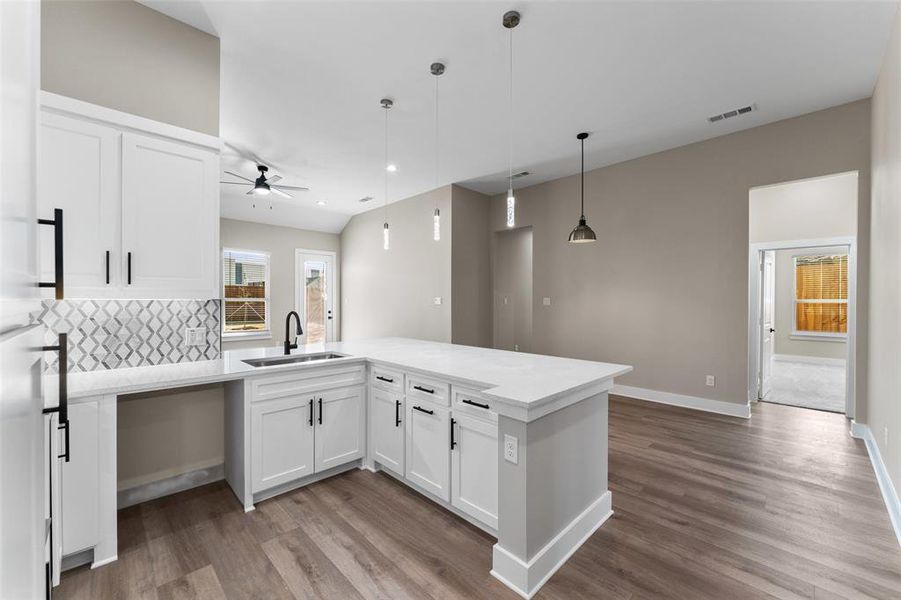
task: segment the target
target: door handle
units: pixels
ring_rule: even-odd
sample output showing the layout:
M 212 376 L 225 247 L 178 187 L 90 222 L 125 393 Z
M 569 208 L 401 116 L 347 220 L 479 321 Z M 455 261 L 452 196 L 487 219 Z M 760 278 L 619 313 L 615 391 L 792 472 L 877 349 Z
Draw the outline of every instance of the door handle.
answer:
M 769 332 L 771 333 L 775 333 L 776 330 L 775 329 L 771 327 L 770 329 L 769 327 Z
M 55 297 L 58 301 L 64 299 L 64 265 L 63 254 L 64 250 L 63 235 L 63 209 L 54 209 L 54 219 L 38 219 L 38 224 L 43 225 L 49 225 L 54 227 L 54 273 L 55 281 L 51 282 L 39 282 L 38 286 L 42 288 L 55 288 Z
M 312 428 L 313 425 L 314 417 L 313 411 L 314 413 L 313 404 L 313 399 L 311 398 L 309 402 L 309 424 Z
M 395 379 L 381 376 L 376 376 L 376 379 L 385 382 L 389 383 L 393 383 Z
M 455 440 L 455 429 L 456 420 L 451 417 L 450 424 L 450 447 L 452 451 L 458 443 Z
M 396 427 L 400 426 L 401 422 L 400 417 L 400 409 L 401 401 L 396 399 L 395 404 L 395 425 Z
M 488 404 L 484 404 L 480 403 L 467 399 L 462 399 L 462 403 L 478 407 L 484 409 L 488 409 L 490 408 Z
M 435 393 L 435 390 L 416 385 L 412 387 L 415 390 L 421 391 L 426 393 L 433 394 Z
M 56 407 L 42 409 L 44 414 L 58 412 L 58 429 L 64 430 L 65 436 L 65 452 L 57 457 L 64 458 L 66 462 L 70 462 L 69 426 L 68 413 L 67 370 L 68 343 L 66 333 L 59 333 L 59 342 L 57 346 L 43 346 L 42 351 L 59 351 L 58 403 Z
M 419 406 L 413 406 L 413 409 L 431 415 L 435 414 L 433 410 L 431 410 L 425 409 Z
M 318 423 L 321 425 L 323 422 L 323 402 L 322 397 L 318 399 L 319 410 L 319 414 Z
M 131 286 L 132 280 L 132 252 L 127 252 L 127 284 Z
M 109 285 L 110 283 L 110 252 L 108 249 L 105 253 L 105 274 L 106 284 Z
M 332 320 L 333 319 L 332 312 L 333 311 L 329 310 L 327 312 L 327 318 L 328 320 Z

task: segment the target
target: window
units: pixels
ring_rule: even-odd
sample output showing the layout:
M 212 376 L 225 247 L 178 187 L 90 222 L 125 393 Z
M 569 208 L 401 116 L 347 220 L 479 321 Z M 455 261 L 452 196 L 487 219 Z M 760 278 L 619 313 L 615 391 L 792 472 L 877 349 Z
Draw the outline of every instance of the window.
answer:
M 847 337 L 848 285 L 848 254 L 821 255 L 799 256 L 794 258 L 795 277 L 794 318 L 793 333 L 797 335 L 824 337 Z
M 270 301 L 269 262 L 270 258 L 268 253 L 241 250 L 225 249 L 223 253 L 223 290 L 224 306 L 223 335 L 227 337 L 270 337 Z

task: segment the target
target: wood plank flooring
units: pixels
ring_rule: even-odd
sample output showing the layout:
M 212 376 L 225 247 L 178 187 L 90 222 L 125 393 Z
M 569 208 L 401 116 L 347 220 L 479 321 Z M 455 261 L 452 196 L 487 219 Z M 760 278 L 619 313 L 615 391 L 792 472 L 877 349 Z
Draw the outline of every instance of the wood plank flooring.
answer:
M 538 593 L 536 599 L 628 599 L 861 598 L 901 599 L 901 555 L 863 443 L 848 436 L 846 420 L 838 415 L 771 404 L 757 404 L 749 421 L 637 401 L 611 397 L 610 478 L 615 513 Z M 356 470 L 258 504 L 256 510 L 246 515 L 224 481 L 122 510 L 119 514 L 119 561 L 94 570 L 84 567 L 65 573 L 54 597 L 66 599 L 176 599 L 387 598 L 394 599 L 519 598 L 489 575 L 494 539 L 385 475 Z

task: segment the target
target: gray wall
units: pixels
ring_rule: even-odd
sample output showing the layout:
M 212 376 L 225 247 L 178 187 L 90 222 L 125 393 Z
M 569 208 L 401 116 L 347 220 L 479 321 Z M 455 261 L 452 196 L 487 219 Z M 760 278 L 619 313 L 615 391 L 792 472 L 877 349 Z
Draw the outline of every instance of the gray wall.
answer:
M 219 39 L 130 0 L 85 1 L 79 0 L 43 0 L 41 4 L 41 86 L 44 90 L 212 135 L 219 135 Z
M 533 330 L 533 235 L 532 227 L 522 227 L 517 229 L 495 232 L 492 239 L 493 323 L 493 348 L 524 352 L 533 352 L 532 334 Z
M 386 210 L 381 207 L 353 216 L 341 234 L 342 339 L 349 340 L 386 336 L 399 336 L 447 342 L 452 340 L 452 271 L 450 226 L 452 222 L 451 185 L 388 205 L 387 217 L 390 227 L 390 250 L 383 250 L 382 231 Z M 441 210 L 443 232 L 440 241 L 433 240 L 433 216 L 436 206 Z M 432 302 L 437 296 L 443 300 L 440 306 Z
M 285 319 L 288 312 L 295 309 L 295 249 L 301 249 L 339 252 L 341 239 L 335 234 L 226 219 L 220 219 L 220 245 L 224 248 L 270 252 L 270 310 L 272 339 L 258 339 L 239 341 L 223 338 L 223 350 L 250 347 L 277 345 L 285 339 Z M 340 252 L 336 260 L 339 272 L 336 282 L 335 298 L 340 298 Z M 341 315 L 340 309 L 337 313 L 336 332 L 340 331 Z
M 747 402 L 747 366 L 749 190 L 759 186 L 849 171 L 859 171 L 858 241 L 860 248 L 859 301 L 866 307 L 869 221 L 869 100 L 863 100 L 591 171 L 586 174 L 586 217 L 600 239 L 595 245 L 574 245 L 565 242 L 579 215 L 579 179 L 577 174 L 517 191 L 517 224 L 534 226 L 533 352 L 631 364 L 636 370 L 621 379 L 623 384 L 738 403 Z M 493 230 L 504 230 L 504 195 L 492 198 L 491 220 Z M 865 311 L 857 316 L 860 336 L 865 345 L 867 324 Z M 858 369 L 858 399 L 866 398 L 864 370 Z M 717 376 L 715 388 L 705 386 L 705 374 Z M 551 297 L 551 306 L 541 306 L 541 297 Z
M 869 374 L 869 392 L 866 418 L 857 415 L 857 420 L 869 424 L 887 469 L 897 492 L 901 479 L 901 403 L 899 402 L 901 349 L 901 291 L 899 287 L 899 265 L 901 261 L 901 155 L 901 14 L 899 14 L 872 101 L 872 149 L 873 171 L 871 268 L 870 320 L 872 324 L 869 351 L 872 358 Z
M 845 359 L 847 355 L 847 344 L 845 339 L 835 339 L 821 340 L 792 336 L 794 307 L 794 257 L 815 254 L 845 254 L 848 250 L 846 246 L 841 247 L 809 248 L 790 250 L 775 251 L 775 354 L 812 357 Z
M 452 252 L 451 266 L 452 282 L 452 343 L 486 347 L 492 346 L 492 325 L 491 304 L 492 300 L 489 253 L 489 236 L 488 223 L 490 200 L 488 196 L 457 186 L 452 186 L 452 225 L 451 230 Z

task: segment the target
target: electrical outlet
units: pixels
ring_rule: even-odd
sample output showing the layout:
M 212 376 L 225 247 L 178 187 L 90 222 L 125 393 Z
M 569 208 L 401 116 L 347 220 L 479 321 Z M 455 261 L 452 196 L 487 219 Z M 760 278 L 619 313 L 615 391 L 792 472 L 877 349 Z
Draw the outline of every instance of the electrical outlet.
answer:
M 509 462 L 514 464 L 518 464 L 518 438 L 505 434 L 504 437 L 504 459 Z
M 712 387 L 716 386 L 715 385 L 715 376 L 711 375 L 707 375 L 706 378 L 706 385 Z
M 514 351 L 517 352 L 519 351 L 519 346 L 518 344 L 514 344 Z
M 202 346 L 206 345 L 206 335 L 207 331 L 206 327 L 200 326 L 202 327 L 189 328 L 185 328 L 184 338 L 185 342 L 185 346 Z
M 438 305 L 442 305 L 443 302 L 442 297 L 434 297 L 433 300 L 433 304 L 437 306 Z
M 551 304 L 551 298 L 549 297 L 544 297 L 543 300 L 543 306 L 550 306 Z

